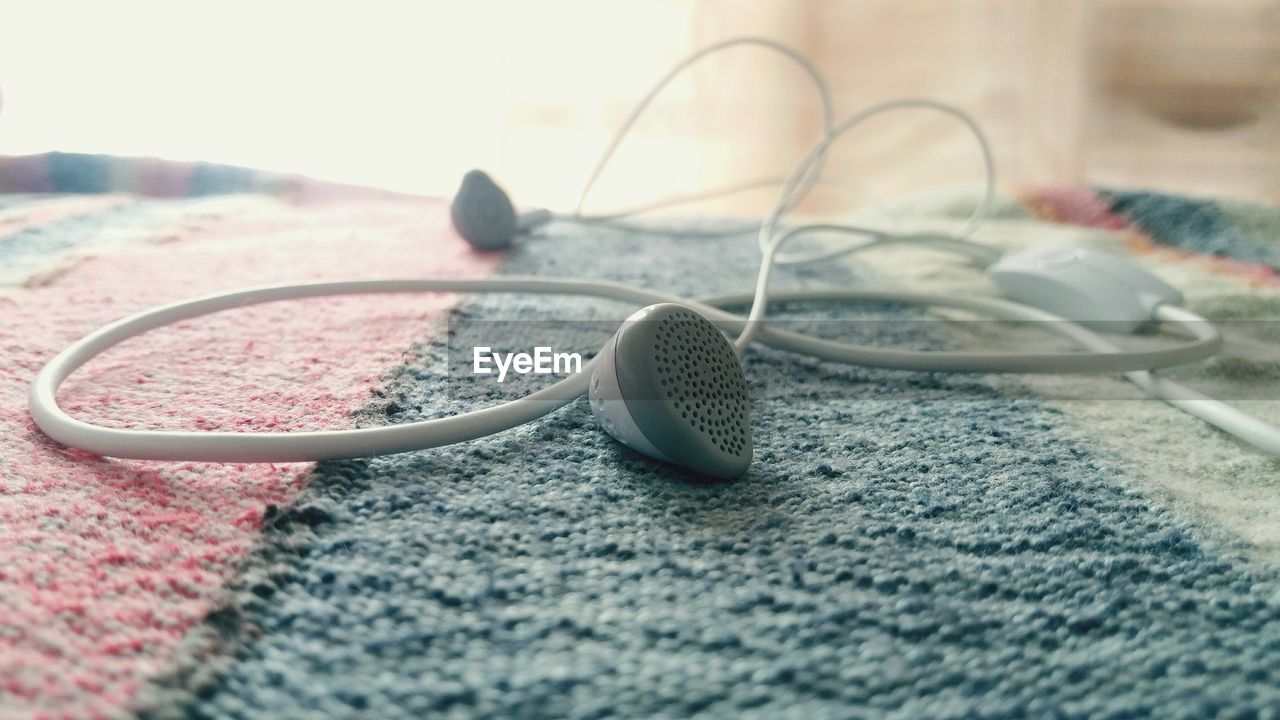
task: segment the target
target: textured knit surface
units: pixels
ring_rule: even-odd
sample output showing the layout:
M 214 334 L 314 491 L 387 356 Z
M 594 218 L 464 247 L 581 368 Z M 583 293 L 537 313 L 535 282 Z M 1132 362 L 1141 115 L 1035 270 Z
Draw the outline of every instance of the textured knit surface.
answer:
M 390 201 L 292 206 L 262 195 L 163 201 L 136 196 L 30 196 L 0 208 L 0 269 L 0 332 L 0 718 L 105 716 L 120 713 L 146 678 L 163 668 L 188 628 L 210 612 L 213 597 L 257 534 L 266 504 L 286 502 L 300 487 L 309 466 L 121 462 L 56 446 L 34 429 L 26 410 L 26 394 L 37 368 L 62 347 L 105 322 L 149 306 L 212 291 L 265 282 L 352 276 L 351 253 L 357 244 L 369 254 L 355 273 L 484 273 L 491 263 L 454 245 L 423 253 L 423 237 L 437 237 L 444 217 L 434 203 Z M 75 374 L 61 395 L 64 407 L 79 417 L 112 426 L 196 429 L 292 429 L 349 426 L 351 410 L 363 403 L 373 382 L 394 363 L 449 299 L 384 297 L 266 305 L 207 318 L 130 341 Z
M 1275 427 L 1280 425 L 1280 357 L 1275 350 L 1280 341 L 1280 260 L 1273 249 L 1280 247 L 1280 214 L 1275 207 L 1195 199 L 1162 194 L 1110 190 L 1095 194 L 1079 188 L 1045 189 L 1027 203 L 1032 208 L 1054 205 L 1048 217 L 1071 225 L 1010 228 L 1009 250 L 1039 243 L 1087 245 L 1122 254 L 1130 251 L 1147 268 L 1183 291 L 1189 309 L 1218 323 L 1227 338 L 1223 352 L 1211 360 L 1163 373 L 1206 393 L 1226 400 Z M 1107 398 L 1135 397 L 1133 388 L 1119 378 L 1095 378 L 1087 397 L 1102 400 L 1057 403 L 1102 446 L 1126 459 L 1139 486 L 1167 491 L 1209 522 L 1241 536 L 1275 563 L 1280 560 L 1280 459 L 1251 451 L 1247 445 L 1185 413 L 1171 412 L 1159 402 L 1116 402 Z M 1063 377 L 1036 377 L 1034 386 L 1054 397 L 1070 397 L 1079 380 Z M 922 266 L 936 285 L 945 272 L 936 261 Z
M 105 460 L 53 445 L 29 424 L 24 392 L 50 354 L 100 323 L 155 303 L 251 283 L 304 278 L 489 272 L 494 259 L 474 256 L 445 228 L 442 204 L 222 167 L 59 155 L 0 160 L 0 190 L 0 202 L 0 418 L 0 717 L 676 717 L 1280 717 L 1280 581 L 1251 534 L 1279 522 L 1271 479 L 1278 467 L 1158 404 L 1080 410 L 1011 379 L 924 375 L 841 367 L 758 348 L 746 357 L 757 451 L 750 473 L 738 482 L 709 484 L 631 453 L 604 436 L 583 400 L 536 423 L 467 445 L 365 461 L 265 467 Z M 523 393 L 529 385 L 466 382 L 432 322 L 453 299 L 393 297 L 268 305 L 213 317 L 132 341 L 76 374 L 61 398 L 79 416 L 118 426 L 280 429 L 384 424 L 449 414 Z M 1024 243 L 1039 236 L 1035 216 L 1087 233 L 1108 233 L 1187 289 L 1194 307 L 1244 317 L 1275 313 L 1274 209 L 1061 187 L 1000 204 Z M 588 233 L 557 225 L 507 258 L 502 272 L 605 277 L 691 295 L 748 288 L 757 258 L 750 237 L 710 241 Z M 451 353 L 492 341 L 496 326 L 511 349 L 548 341 L 589 353 L 633 307 L 561 299 L 496 296 L 468 299 L 452 311 Z M 973 286 L 973 274 L 905 250 L 783 275 L 781 283 L 850 285 L 877 274 L 940 287 Z M 939 347 L 966 339 L 931 324 L 829 324 L 823 318 L 868 314 L 910 317 L 902 308 L 786 308 L 812 330 L 888 345 Z M 1224 520 L 1227 511 L 1255 516 L 1247 527 Z M 1215 511 L 1203 511 L 1213 494 L 1235 498 Z M 1204 232 L 1180 234 L 1184 217 Z
M 1122 462 L 1095 451 L 1058 411 L 1007 386 L 999 392 L 980 379 L 844 368 L 759 349 L 747 356 L 758 451 L 751 472 L 738 482 L 708 485 L 628 452 L 601 434 L 584 401 L 526 428 L 454 448 L 368 461 L 320 464 L 295 506 L 274 511 L 237 589 L 198 635 L 193 662 L 145 695 L 156 716 L 239 717 L 565 717 L 654 716 L 774 717 L 1273 716 L 1280 707 L 1280 596 L 1273 572 L 1258 569 L 1128 488 Z M 529 243 L 505 265 L 509 273 L 585 273 L 689 294 L 744 287 L 757 258 L 748 238 L 708 241 L 603 236 L 557 228 L 552 238 Z M 372 425 L 434 416 L 495 399 L 493 392 L 441 380 L 443 348 L 429 343 L 387 378 L 364 420 Z M 618 319 L 626 312 L 602 307 L 590 312 L 551 298 L 468 301 L 453 347 L 488 341 L 484 324 L 469 332 L 467 318 L 595 316 Z M 604 339 L 565 325 L 564 345 L 588 349 Z M 857 278 L 830 266 L 803 279 L 842 285 Z M 928 346 L 936 341 L 902 330 L 882 341 Z M 799 308 L 802 317 L 823 318 L 831 309 Z
M 1115 190 L 1100 192 L 1078 187 L 1042 187 L 1022 192 L 1019 205 L 1001 204 L 994 218 L 979 230 L 980 241 L 1009 252 L 1049 246 L 1087 247 L 1128 256 L 1183 292 L 1189 310 L 1214 320 L 1228 337 L 1221 354 L 1210 360 L 1163 373 L 1210 395 L 1223 398 L 1264 421 L 1280 427 L 1280 333 L 1280 267 L 1237 260 L 1228 249 L 1241 243 L 1245 254 L 1259 256 L 1257 248 L 1280 244 L 1280 214 L 1275 207 Z M 1231 532 L 1276 564 L 1280 558 L 1280 459 L 1252 451 L 1245 444 L 1197 419 L 1145 397 L 1123 379 L 1110 377 L 1032 376 L 1015 379 L 1015 384 L 1030 386 L 1088 435 L 1094 448 L 1125 459 L 1127 483 L 1186 515 Z M 995 293 L 976 271 L 945 254 L 902 246 L 884 253 L 867 253 L 858 259 L 860 267 L 902 287 L 933 292 Z M 942 232 L 952 229 L 971 212 L 977 193 L 947 193 L 911 199 L 903 214 Z M 976 349 L 1015 348 L 1028 337 L 1024 331 L 996 332 L 998 323 L 965 323 L 966 341 Z M 1203 235 L 1189 235 L 1176 218 L 1200 215 L 1212 218 L 1200 224 Z M 1115 207 L 1108 198 L 1128 199 Z

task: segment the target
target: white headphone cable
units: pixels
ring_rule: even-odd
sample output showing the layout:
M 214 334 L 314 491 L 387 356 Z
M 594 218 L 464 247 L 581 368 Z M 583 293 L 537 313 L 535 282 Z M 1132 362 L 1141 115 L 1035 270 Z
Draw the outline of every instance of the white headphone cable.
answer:
M 281 433 L 243 433 L 123 430 L 99 427 L 70 417 L 57 405 L 56 390 L 71 373 L 97 355 L 123 341 L 162 326 L 212 313 L 267 302 L 341 294 L 419 292 L 504 292 L 593 296 L 637 304 L 674 301 L 695 309 L 730 331 L 740 331 L 749 321 L 715 306 L 749 301 L 754 295 L 729 296 L 700 301 L 615 283 L 515 276 L 489 279 L 403 279 L 309 283 L 267 286 L 202 297 L 147 310 L 100 328 L 63 350 L 40 370 L 30 391 L 29 406 L 34 422 L 52 438 L 64 444 L 115 457 L 227 462 L 283 462 L 361 457 L 435 447 L 481 437 L 527 423 L 575 399 L 585 391 L 591 368 L 517 400 L 451 417 L 379 428 Z M 892 368 L 960 372 L 1113 372 L 1194 362 L 1216 353 L 1221 340 L 1206 323 L 1186 323 L 1189 330 L 1201 329 L 1196 341 L 1161 351 L 1060 354 L 1006 354 L 923 352 L 874 348 L 830 341 L 755 324 L 760 343 L 833 361 Z M 810 299 L 897 302 L 938 305 L 988 313 L 998 318 L 1052 322 L 1050 328 L 1075 324 L 1026 306 L 990 298 L 944 296 L 903 291 L 833 290 L 776 294 L 775 299 L 785 301 Z
M 984 166 L 984 192 L 978 204 L 955 236 L 929 234 L 931 244 L 957 246 L 954 241 L 967 239 L 984 220 L 994 202 L 995 190 L 995 166 L 990 144 L 979 126 L 967 113 L 950 105 L 927 99 L 903 99 L 874 104 L 847 118 L 837 126 L 833 125 L 833 105 L 828 87 L 816 67 L 793 49 L 766 38 L 745 37 L 719 42 L 696 51 L 671 68 L 635 105 L 597 161 L 580 194 L 572 215 L 556 217 L 586 225 L 601 225 L 634 232 L 665 233 L 670 231 L 621 221 L 639 214 L 773 185 L 779 188 L 773 208 L 761 222 L 715 230 L 681 231 L 684 236 L 702 238 L 730 236 L 753 230 L 757 231 L 762 253 L 776 232 L 781 218 L 807 196 L 816 184 L 839 185 L 821 178 L 821 170 L 832 144 L 850 130 L 877 115 L 900 109 L 931 109 L 954 117 L 966 127 L 977 142 Z M 822 116 L 822 131 L 818 140 L 785 177 L 758 179 L 711 190 L 669 196 L 632 208 L 599 215 L 589 215 L 582 212 L 585 200 L 618 148 L 640 117 L 662 90 L 686 69 L 709 55 L 739 46 L 756 46 L 777 52 L 795 62 L 809 77 L 818 93 Z M 782 265 L 812 263 L 834 258 L 861 247 L 861 243 L 851 241 L 830 249 L 801 253 L 776 255 L 774 262 Z M 800 226 L 828 232 L 861 233 L 861 229 L 846 225 L 826 223 L 820 225 Z M 993 262 L 1000 252 L 973 243 L 974 255 L 981 254 Z M 884 216 L 893 217 L 871 194 L 858 192 Z M 879 230 L 874 235 L 886 241 L 899 234 Z M 903 243 L 923 240 L 922 235 L 901 236 Z
M 1211 325 L 1180 309 L 1160 306 L 1155 318 L 1179 327 L 1195 340 L 1155 351 L 1122 351 L 1076 323 L 1032 307 L 993 298 L 872 289 L 769 293 L 768 284 L 773 265 L 816 261 L 888 244 L 913 243 L 962 253 L 981 264 L 991 264 L 999 252 L 966 239 L 985 218 L 994 197 L 994 167 L 988 143 L 972 118 L 954 107 L 928 100 L 902 100 L 872 106 L 832 128 L 830 96 L 818 71 L 795 51 L 769 40 L 742 37 L 705 48 L 676 66 L 637 105 L 595 167 L 571 219 L 586 223 L 611 224 L 635 212 L 712 196 L 706 192 L 653 202 L 641 210 L 592 218 L 581 214 L 582 203 L 627 132 L 661 89 L 685 68 L 710 53 L 739 45 L 758 45 L 776 50 L 796 61 L 815 82 L 823 108 L 823 131 L 820 139 L 783 180 L 774 207 L 758 226 L 762 257 L 754 293 L 693 300 L 615 283 L 553 278 L 417 279 L 306 283 L 255 288 L 199 298 L 148 310 L 99 329 L 60 353 L 39 372 L 30 394 L 32 417 L 53 439 L 98 453 L 120 457 L 255 462 L 338 459 L 423 449 L 477 438 L 526 423 L 575 399 L 585 391 L 593 360 L 582 372 L 515 401 L 451 417 L 381 428 L 291 433 L 144 432 L 97 427 L 69 417 L 57 406 L 56 389 L 78 367 L 115 344 L 152 329 L 197 316 L 258 303 L 337 294 L 404 292 L 507 292 L 585 295 L 634 303 L 675 302 L 697 310 L 731 332 L 739 332 L 735 346 L 740 352 L 753 341 L 831 361 L 888 368 L 953 372 L 1125 373 L 1146 390 L 1172 402 L 1177 390 L 1192 392 L 1145 371 L 1203 360 L 1219 351 L 1222 339 Z M 986 189 L 982 200 L 956 236 L 893 233 L 839 224 L 813 224 L 780 231 L 777 223 L 820 182 L 821 168 L 832 141 L 878 112 L 913 107 L 934 109 L 960 119 L 978 139 L 986 171 Z M 768 300 L 881 301 L 953 307 L 1006 319 L 1038 322 L 1094 351 L 1083 353 L 1009 353 L 923 352 L 852 345 L 788 332 L 763 324 Z M 832 249 L 784 256 L 777 251 L 795 237 L 819 232 L 864 235 Z M 1259 434 L 1258 426 L 1276 431 L 1230 409 L 1204 410 L 1203 395 L 1194 401 L 1216 426 Z M 719 308 L 751 302 L 746 319 Z
M 823 136 L 793 168 L 780 190 L 777 200 L 761 226 L 758 237 L 758 243 L 763 254 L 777 232 L 777 224 L 787 211 L 806 196 L 812 184 L 800 189 L 802 179 L 810 173 L 813 166 L 821 164 L 832 144 L 850 130 L 874 116 L 893 110 L 917 108 L 934 110 L 954 117 L 968 129 L 977 142 L 981 153 L 985 177 L 983 194 L 977 206 L 954 237 L 966 240 L 984 221 L 994 201 L 996 180 L 994 158 L 988 141 L 976 123 L 967 113 L 951 105 L 928 99 L 909 98 L 881 103 L 870 106 L 847 118 Z M 817 262 L 836 257 L 860 246 L 855 242 L 839 246 L 835 249 L 789 255 L 777 254 L 775 261 L 783 265 Z M 878 233 L 885 237 L 891 233 Z
M 730 48 L 742 46 L 755 46 L 774 51 L 790 59 L 802 69 L 812 82 L 818 94 L 821 108 L 822 126 L 821 140 L 827 138 L 831 132 L 834 120 L 834 109 L 829 90 L 824 79 L 810 61 L 793 49 L 773 40 L 757 37 L 739 37 L 713 44 L 692 53 L 666 73 L 635 105 L 602 154 L 580 193 L 579 199 L 570 219 L 583 219 L 583 206 L 588 195 L 619 146 L 643 113 L 657 96 L 668 84 L 689 67 L 706 57 Z M 821 174 L 821 158 L 816 158 L 794 182 L 792 190 L 799 190 L 803 194 Z

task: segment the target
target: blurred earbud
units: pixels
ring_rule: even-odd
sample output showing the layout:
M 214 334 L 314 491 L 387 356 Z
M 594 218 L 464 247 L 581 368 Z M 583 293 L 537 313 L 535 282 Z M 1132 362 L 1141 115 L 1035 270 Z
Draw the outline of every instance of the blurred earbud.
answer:
M 701 315 L 679 304 L 666 303 L 649 306 L 632 315 L 605 348 L 591 378 L 589 396 L 594 414 L 611 436 L 634 450 L 699 473 L 721 478 L 734 478 L 745 472 L 753 455 L 749 403 L 743 371 L 733 347 L 715 325 Z
M 452 223 L 456 231 L 477 250 L 489 251 L 506 249 L 510 247 L 515 237 L 551 220 L 552 216 L 548 210 L 535 210 L 517 214 L 507 193 L 481 170 L 471 170 L 464 177 L 462 183 L 451 204 L 450 213 Z

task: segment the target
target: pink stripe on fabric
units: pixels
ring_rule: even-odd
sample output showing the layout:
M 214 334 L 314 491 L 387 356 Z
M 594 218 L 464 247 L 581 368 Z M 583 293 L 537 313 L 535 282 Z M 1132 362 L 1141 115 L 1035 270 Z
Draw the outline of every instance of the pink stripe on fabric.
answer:
M 1074 186 L 1037 188 L 1023 194 L 1020 199 L 1023 205 L 1043 219 L 1089 227 L 1094 227 L 1123 232 L 1126 246 L 1135 253 L 1196 264 L 1211 272 L 1233 276 L 1253 286 L 1280 287 L 1280 273 L 1268 266 L 1184 250 L 1159 243 L 1141 228 L 1111 211 L 1109 204 L 1089 188 Z
M 130 246 L 114 255 L 87 259 L 43 286 L 0 295 L 0 533 L 0 718 L 109 716 L 122 711 L 149 674 L 160 671 L 187 630 L 208 612 L 225 579 L 254 540 L 267 504 L 288 502 L 305 482 L 309 464 L 231 465 L 110 460 L 53 444 L 32 425 L 25 410 L 28 386 L 41 364 L 72 340 L 106 322 L 155 304 L 239 286 L 279 281 L 426 275 L 478 276 L 491 271 L 496 258 L 474 254 L 448 230 L 444 206 L 420 201 L 325 205 L 302 210 L 276 203 L 265 213 L 262 198 L 253 198 L 173 242 Z M 277 303 L 223 313 L 131 340 L 77 372 L 60 396 L 64 406 L 81 418 L 118 427 L 242 430 L 345 428 L 382 373 L 396 364 L 410 345 L 425 338 L 453 299 L 443 295 L 395 295 Z
M 280 179 L 279 193 L 294 203 L 301 205 L 321 204 L 331 202 L 336 198 L 358 198 L 371 200 L 392 201 L 399 199 L 406 199 L 413 196 L 397 191 L 379 188 L 348 185 L 324 180 L 319 180 L 304 176 L 294 175 L 292 176 L 276 176 Z
M 186 196 L 195 167 L 195 163 L 187 162 L 177 162 L 150 158 L 134 159 L 120 159 L 120 162 L 136 163 L 135 178 L 136 185 L 134 191 L 140 194 L 157 197 L 181 197 Z
M 32 155 L 30 156 L 16 156 L 0 158 L 0 193 L 51 193 L 53 185 L 48 169 L 47 155 Z
M 1111 212 L 1110 205 L 1088 187 L 1074 186 L 1050 186 L 1036 189 L 1026 194 L 1022 199 L 1022 203 L 1042 218 L 1056 222 L 1115 230 L 1132 229 L 1127 220 Z

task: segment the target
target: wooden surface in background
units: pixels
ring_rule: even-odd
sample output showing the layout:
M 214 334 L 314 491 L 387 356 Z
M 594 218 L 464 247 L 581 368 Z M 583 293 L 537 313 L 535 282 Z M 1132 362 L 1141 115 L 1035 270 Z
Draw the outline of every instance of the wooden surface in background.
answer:
M 990 136 L 1003 184 L 1084 182 L 1280 201 L 1280 0 L 968 0 L 944 3 L 933 0 L 708 0 L 696 3 L 664 3 L 648 24 L 636 22 L 636 33 L 650 33 L 667 60 L 672 63 L 694 47 L 739 34 L 767 36 L 794 46 L 817 64 L 832 86 L 838 117 L 883 100 L 915 95 L 945 100 L 973 114 Z M 765 51 L 743 49 L 709 60 L 665 93 L 620 152 L 588 205 L 601 208 L 783 172 L 817 136 L 816 98 L 802 74 Z M 506 144 L 511 182 L 562 207 L 634 100 L 664 68 L 640 73 L 633 62 L 625 80 L 576 90 L 576 112 L 532 96 L 513 97 Z M 955 121 L 919 110 L 885 116 L 851 133 L 833 152 L 826 173 L 884 196 L 981 179 L 979 157 L 971 140 Z M 704 206 L 710 212 L 758 212 L 773 196 L 766 191 Z M 825 212 L 857 201 L 826 191 L 808 209 Z M 582 105 L 594 92 L 600 103 Z
M 1003 185 L 1085 182 L 1280 200 L 1280 0 L 539 0 L 484 0 L 480 2 L 310 4 L 301 23 L 294 3 L 181 5 L 146 1 L 145 24 L 113 5 L 83 4 L 73 24 L 54 3 L 17 3 L 0 24 L 0 154 L 69 151 L 209 160 L 435 195 L 450 196 L 467 169 L 484 168 L 502 181 L 521 204 L 571 209 L 596 160 L 636 100 L 671 66 L 697 48 L 738 35 L 758 35 L 787 43 L 813 59 L 830 80 L 839 117 L 888 99 L 917 96 L 947 100 L 971 113 L 989 134 Z M 601 179 L 586 207 L 600 210 L 785 172 L 818 136 L 818 105 L 808 79 L 786 60 L 758 49 L 739 49 L 704 61 L 660 95 Z M 925 112 L 899 112 L 861 126 L 836 146 L 826 174 L 884 197 L 981 179 L 980 156 L 957 122 Z M 771 204 L 773 193 L 759 192 L 689 210 L 759 214 Z M 810 210 L 835 211 L 862 200 L 828 190 L 816 196 Z

